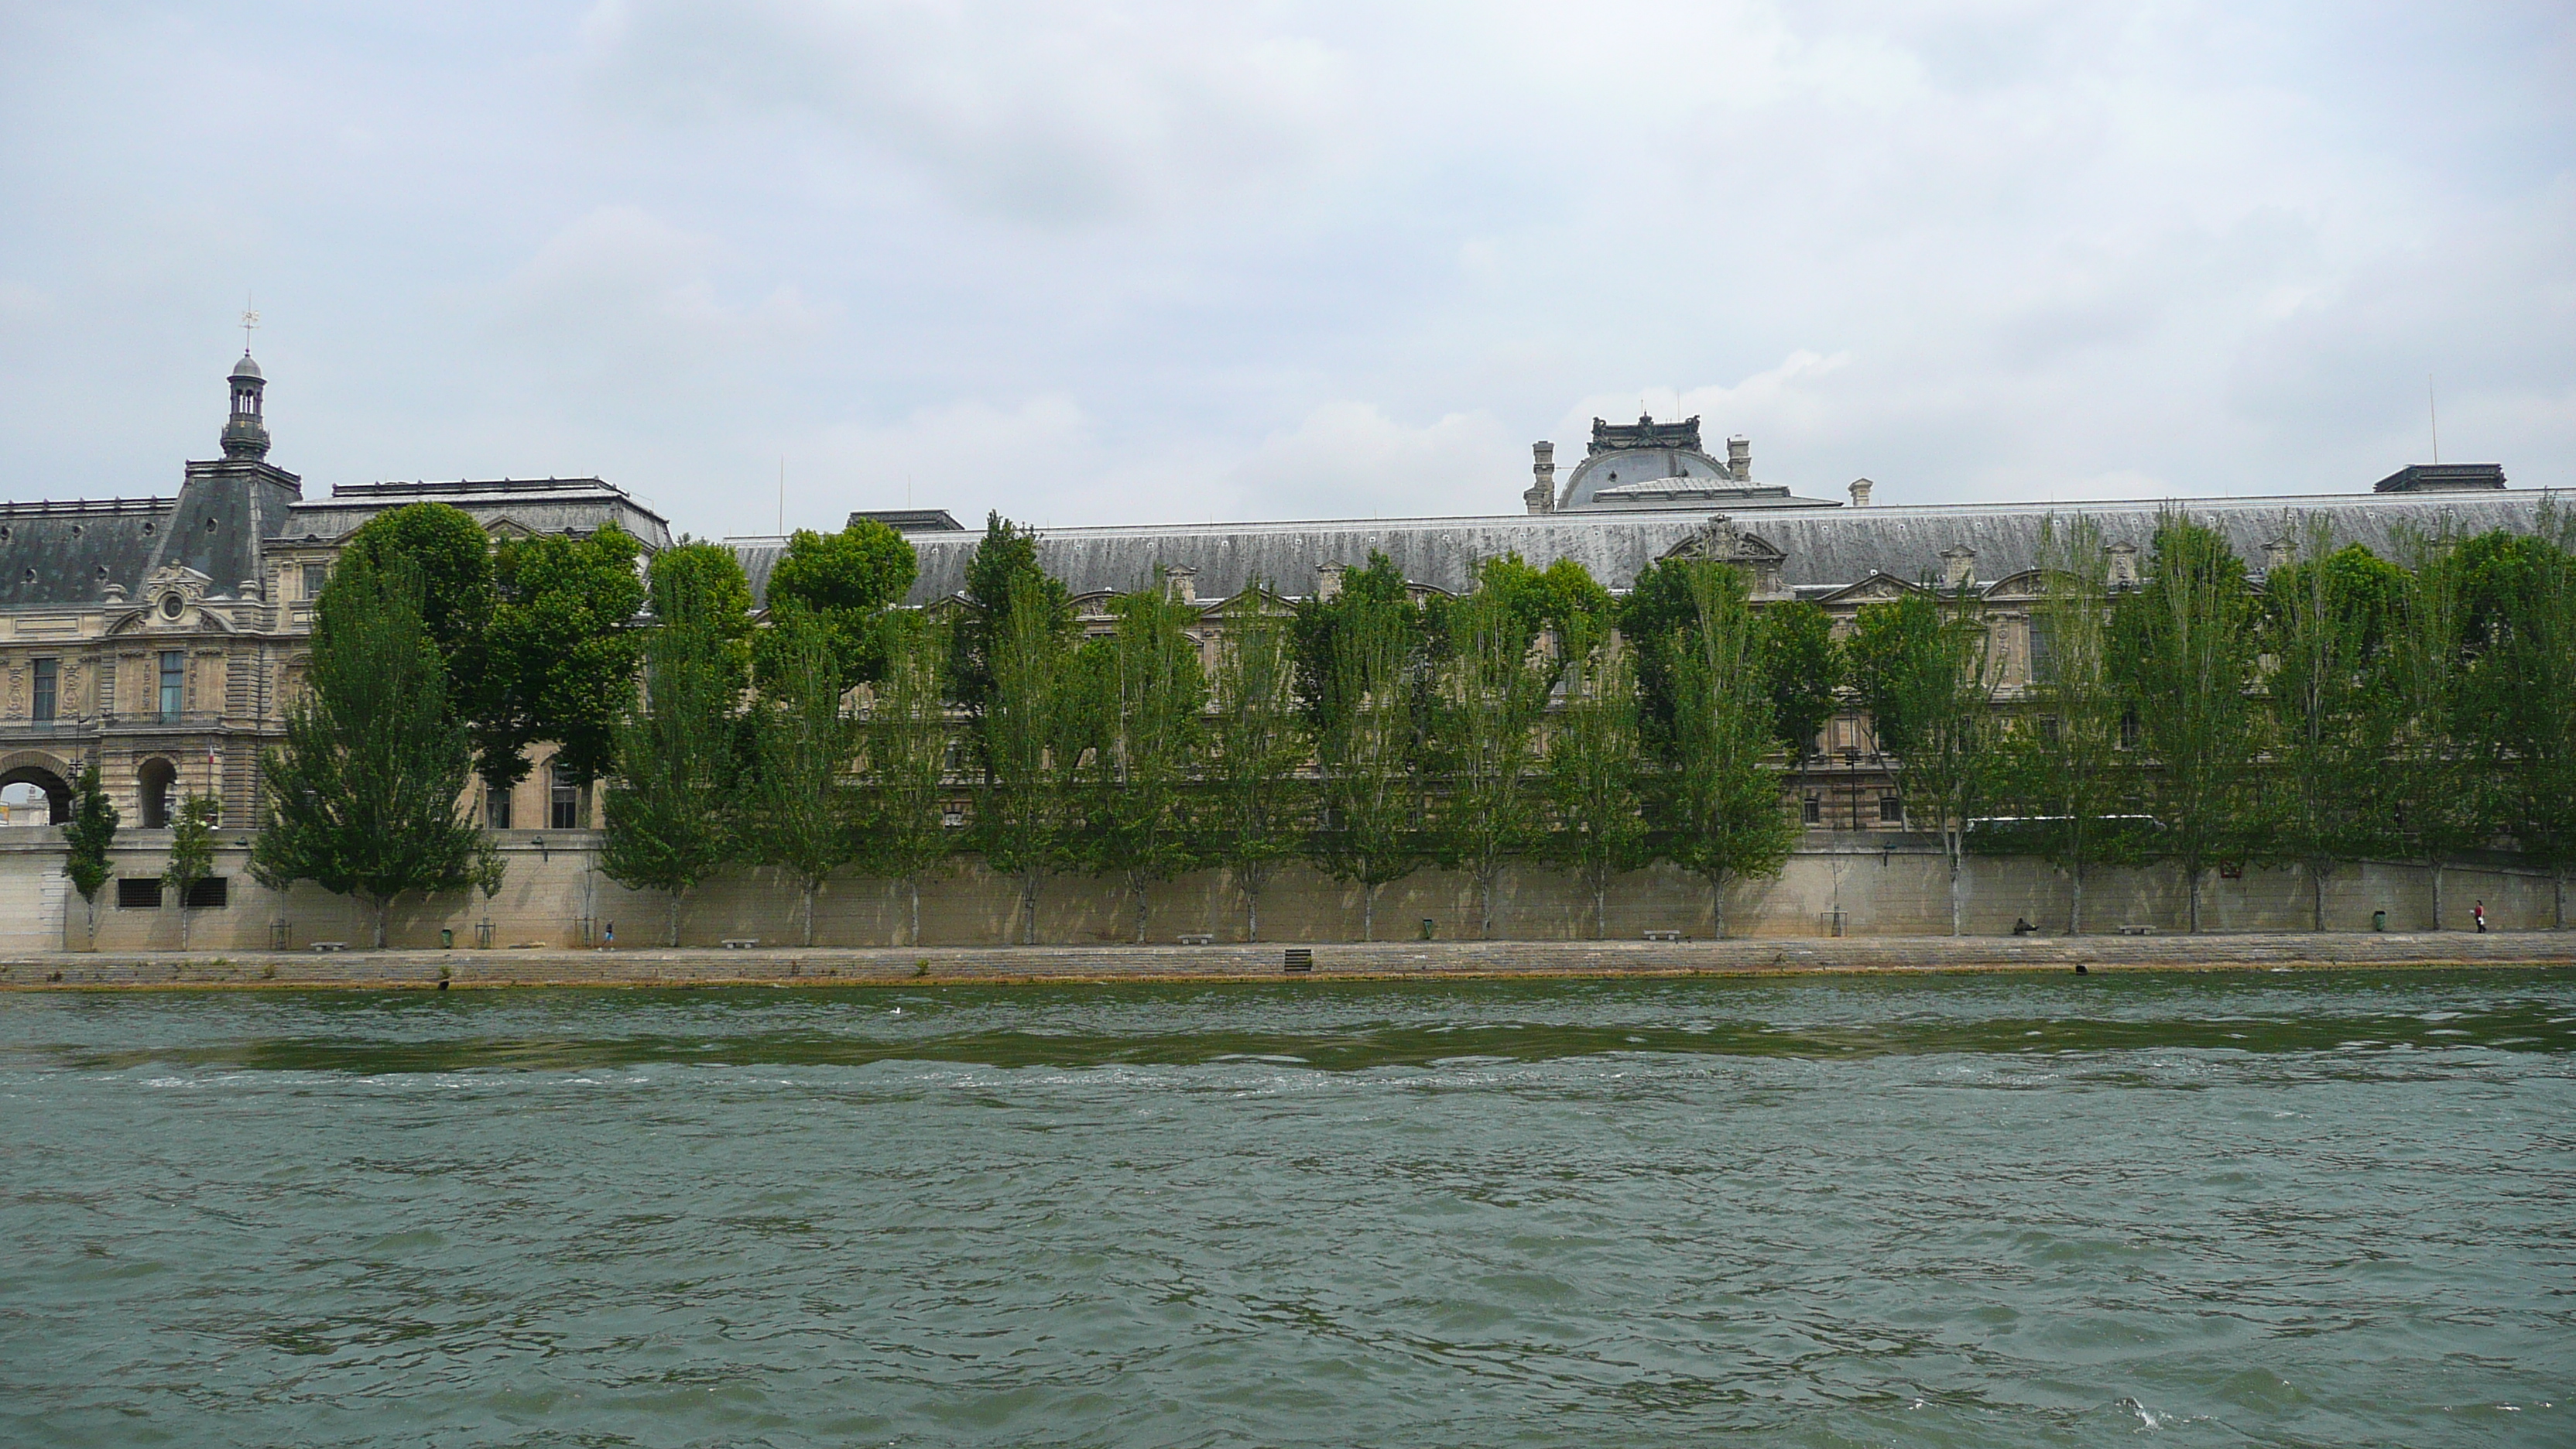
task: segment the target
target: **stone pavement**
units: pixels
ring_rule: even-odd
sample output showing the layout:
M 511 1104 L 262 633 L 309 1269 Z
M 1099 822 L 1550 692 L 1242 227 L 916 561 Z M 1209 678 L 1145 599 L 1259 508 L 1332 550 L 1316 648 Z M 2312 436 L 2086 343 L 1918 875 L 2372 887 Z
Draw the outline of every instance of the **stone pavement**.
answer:
M 531 986 L 613 987 L 1308 979 L 1284 973 L 1282 944 L 1102 946 L 560 950 L 542 949 L 248 953 L 53 953 L 0 958 L 0 989 L 261 987 L 404 988 Z M 1824 938 L 1705 941 L 1324 943 L 1310 945 L 1313 979 L 1994 971 L 2299 969 L 2303 968 L 2576 965 L 2576 932 L 2291 934 L 2173 936 Z

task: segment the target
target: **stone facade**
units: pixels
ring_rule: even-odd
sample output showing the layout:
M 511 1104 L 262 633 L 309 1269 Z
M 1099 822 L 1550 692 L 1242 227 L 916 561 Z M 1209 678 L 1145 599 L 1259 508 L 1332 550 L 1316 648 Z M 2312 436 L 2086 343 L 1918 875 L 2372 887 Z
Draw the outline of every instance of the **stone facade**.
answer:
M 380 511 L 417 501 L 449 502 L 473 515 L 495 537 L 588 532 L 613 522 L 654 550 L 669 544 L 665 520 L 597 478 L 343 485 L 324 498 L 306 498 L 301 479 L 269 462 L 262 372 L 246 353 L 227 379 L 232 401 L 219 459 L 187 463 L 176 496 L 0 504 L 0 785 L 30 784 L 45 793 L 48 819 L 64 818 L 70 782 L 94 760 L 129 832 L 160 830 L 186 794 L 215 794 L 228 827 L 252 819 L 258 750 L 282 735 L 286 705 L 299 683 L 314 596 L 348 534 Z M 541 759 L 509 809 L 514 823 L 553 820 L 557 792 Z M 576 826 L 593 825 L 587 796 L 576 798 Z

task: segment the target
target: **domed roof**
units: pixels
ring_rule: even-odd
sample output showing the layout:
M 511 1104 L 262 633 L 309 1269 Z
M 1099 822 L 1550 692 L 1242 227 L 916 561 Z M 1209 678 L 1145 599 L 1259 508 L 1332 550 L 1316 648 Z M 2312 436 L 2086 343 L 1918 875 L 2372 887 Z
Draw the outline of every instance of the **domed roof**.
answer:
M 247 350 L 244 355 L 231 371 L 229 377 L 238 378 L 263 379 L 264 375 Z

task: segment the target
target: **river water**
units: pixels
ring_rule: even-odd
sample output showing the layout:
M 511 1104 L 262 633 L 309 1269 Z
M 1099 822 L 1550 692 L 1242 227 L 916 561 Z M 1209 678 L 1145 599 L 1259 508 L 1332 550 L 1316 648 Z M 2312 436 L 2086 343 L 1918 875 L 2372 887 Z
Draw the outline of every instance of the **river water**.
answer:
M 799 991 L 48 994 L 0 996 L 0 1438 L 9 1445 L 1602 1445 L 2571 1444 L 2576 1429 L 2576 972 L 2495 971 Z

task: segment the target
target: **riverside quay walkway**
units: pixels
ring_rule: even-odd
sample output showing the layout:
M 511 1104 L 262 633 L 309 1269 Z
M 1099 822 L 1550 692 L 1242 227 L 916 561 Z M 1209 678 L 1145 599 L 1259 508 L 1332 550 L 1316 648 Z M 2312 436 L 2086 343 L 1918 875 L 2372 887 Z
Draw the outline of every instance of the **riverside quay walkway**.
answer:
M 878 948 L 365 950 L 252 953 L 56 953 L 0 958 L 0 989 L 201 988 L 389 988 L 781 986 L 1334 979 L 1500 978 L 2032 971 L 2235 970 L 2576 965 L 2576 931 L 2046 937 L 1952 937 L 1569 942 L 1450 942 Z

